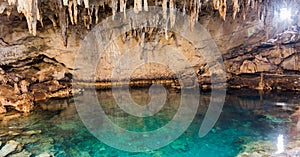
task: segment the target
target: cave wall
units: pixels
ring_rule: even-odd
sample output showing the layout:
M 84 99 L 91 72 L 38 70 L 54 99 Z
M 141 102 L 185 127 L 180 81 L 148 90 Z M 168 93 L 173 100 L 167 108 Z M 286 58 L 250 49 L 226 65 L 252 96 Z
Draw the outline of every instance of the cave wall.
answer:
M 278 80 L 284 84 L 293 82 L 291 89 L 299 89 L 299 84 L 295 80 L 299 71 L 299 12 L 294 13 L 292 19 L 288 22 L 279 20 L 277 15 L 268 15 L 267 10 L 274 10 L 279 9 L 264 1 L 254 1 L 256 5 L 252 4 L 245 5 L 240 1 L 239 6 L 240 12 L 236 12 L 235 1 L 227 2 L 227 11 L 221 10 L 213 2 L 201 1 L 200 12 L 196 12 L 198 16 L 199 23 L 206 28 L 216 42 L 217 46 L 222 54 L 225 64 L 229 86 L 240 88 L 242 87 L 274 89 L 273 85 L 260 85 L 262 78 L 261 73 L 272 74 L 267 77 L 291 76 L 292 80 Z M 36 31 L 31 29 L 32 23 L 28 22 L 29 15 L 26 15 L 25 11 L 18 13 L 18 6 L 17 2 L 1 0 L 2 11 L 0 17 L 0 65 L 7 67 L 17 65 L 19 61 L 35 58 L 39 56 L 44 56 L 52 59 L 64 66 L 67 73 L 74 74 L 74 60 L 80 47 L 81 42 L 90 30 L 98 23 L 107 17 L 116 14 L 116 11 L 123 11 L 121 6 L 115 10 L 113 6 L 113 1 L 81 1 L 82 5 L 77 5 L 72 1 L 40 1 L 37 7 L 39 11 L 40 18 L 34 16 L 33 21 L 42 21 L 33 24 L 37 29 Z M 150 72 L 136 74 L 135 79 L 173 78 L 174 74 L 170 73 L 162 67 L 156 67 Z M 208 84 L 210 80 L 205 79 L 208 73 L 204 60 L 198 57 L 198 63 L 193 63 L 196 73 L 204 69 L 205 72 L 199 74 L 199 83 Z M 101 67 L 110 67 L 106 70 L 98 71 L 98 81 L 108 80 L 112 66 L 109 60 Z M 184 11 L 182 8 L 187 8 L 194 5 L 189 5 L 186 1 L 175 2 L 179 10 Z M 194 52 L 188 44 L 184 43 L 188 50 L 181 50 L 190 58 L 195 58 L 195 54 L 185 52 Z M 149 1 L 149 5 L 163 6 L 165 1 Z M 127 6 L 136 8 L 134 1 L 128 1 Z M 95 8 L 99 8 L 97 16 L 92 16 L 92 11 L 96 11 Z M 294 7 L 295 11 L 300 6 L 296 5 Z M 69 4 L 73 7 L 70 11 L 70 5 L 65 5 L 65 3 Z M 279 2 L 274 2 L 274 6 L 279 4 Z M 272 21 L 266 24 L 267 20 Z M 192 23 L 186 23 L 187 26 Z M 291 4 L 295 4 L 293 0 Z

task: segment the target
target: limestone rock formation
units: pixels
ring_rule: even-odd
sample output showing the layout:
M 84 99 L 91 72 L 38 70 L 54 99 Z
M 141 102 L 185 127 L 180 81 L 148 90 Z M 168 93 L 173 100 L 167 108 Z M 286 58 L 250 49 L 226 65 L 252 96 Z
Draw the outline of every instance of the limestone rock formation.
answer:
M 163 17 L 157 17 L 157 22 L 165 22 L 167 27 L 160 29 L 148 28 L 146 24 L 140 25 L 137 30 L 134 26 L 138 25 L 133 22 L 131 30 L 114 41 L 108 46 L 101 62 L 96 71 L 96 80 L 99 86 L 106 86 L 110 80 L 113 63 L 118 60 L 128 47 L 140 47 L 131 56 L 139 56 L 141 60 L 147 61 L 147 59 L 164 57 L 163 54 L 167 52 L 168 48 L 174 48 L 180 51 L 191 63 L 197 75 L 201 87 L 209 87 L 211 84 L 209 67 L 201 54 L 201 48 L 196 48 L 177 34 L 170 31 L 178 22 L 176 11 L 181 11 L 184 15 L 191 15 L 184 24 L 193 30 L 196 22 L 200 23 L 210 34 L 222 54 L 227 74 L 228 86 L 234 88 L 246 87 L 250 88 L 274 90 L 300 90 L 299 72 L 300 68 L 299 61 L 300 42 L 299 27 L 299 12 L 286 21 L 281 21 L 278 16 L 278 8 L 284 7 L 282 1 L 240 0 L 185 0 L 181 1 L 169 0 L 158 0 L 154 1 L 140 0 L 0 0 L 0 109 L 0 113 L 4 113 L 13 108 L 19 111 L 28 112 L 32 110 L 36 102 L 55 97 L 67 97 L 73 93 L 70 83 L 75 71 L 74 60 L 84 38 L 98 23 L 111 16 L 117 21 L 117 12 L 123 12 L 125 19 L 131 6 L 137 15 L 151 10 L 151 6 L 157 6 L 162 7 Z M 166 67 L 153 64 L 149 64 L 139 68 L 133 73 L 132 78 L 139 85 L 148 81 L 163 79 L 165 83 L 170 81 L 176 85 L 175 74 Z M 296 12 L 300 7 L 296 1 L 291 0 L 290 4 Z M 122 65 L 118 70 L 122 75 L 129 71 Z M 154 47 L 155 44 L 168 45 L 167 47 Z M 118 46 L 121 51 L 115 51 Z

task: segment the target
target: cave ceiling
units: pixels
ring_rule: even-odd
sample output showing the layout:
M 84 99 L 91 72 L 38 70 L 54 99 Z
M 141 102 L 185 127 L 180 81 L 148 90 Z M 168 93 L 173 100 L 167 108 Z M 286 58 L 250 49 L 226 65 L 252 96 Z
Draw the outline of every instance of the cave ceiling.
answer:
M 206 16 L 218 16 L 223 21 L 243 20 L 245 23 L 253 17 L 262 21 L 265 27 L 266 34 L 268 34 L 268 28 L 278 24 L 279 20 L 282 16 L 280 12 L 284 11 L 292 15 L 287 23 L 291 26 L 300 25 L 300 15 L 299 10 L 300 6 L 298 0 L 181 0 L 126 0 L 0 0 L 0 18 L 3 23 L 5 16 L 7 21 L 19 22 L 17 21 L 26 21 L 28 29 L 27 30 L 31 35 L 36 36 L 38 28 L 42 28 L 46 25 L 52 25 L 59 28 L 64 44 L 67 45 L 67 38 L 68 28 L 72 26 L 77 26 L 83 29 L 89 30 L 103 19 L 109 16 L 114 17 L 116 13 L 121 12 L 125 13 L 127 9 L 133 8 L 135 13 L 142 11 L 148 11 L 150 6 L 161 6 L 166 13 L 168 9 L 172 10 L 176 9 L 185 14 L 190 15 L 190 25 L 193 25 L 193 21 L 198 20 Z M 171 23 L 176 23 L 174 19 Z

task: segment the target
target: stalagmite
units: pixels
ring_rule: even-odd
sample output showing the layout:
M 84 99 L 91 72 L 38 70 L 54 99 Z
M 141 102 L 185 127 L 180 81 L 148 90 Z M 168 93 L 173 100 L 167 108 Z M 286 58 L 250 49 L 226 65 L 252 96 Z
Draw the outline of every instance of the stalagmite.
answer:
M 220 15 L 225 22 L 226 16 L 227 6 L 226 1 L 227 0 L 221 0 L 221 5 L 220 3 L 219 11 Z
M 167 8 L 168 10 L 167 5 L 168 0 L 163 0 L 162 6 L 163 10 L 163 18 L 166 19 L 167 19 Z
M 169 5 L 170 9 L 170 16 L 171 28 L 173 28 L 175 24 L 176 20 L 176 9 L 174 1 L 176 0 L 170 0 L 170 7 Z
M 144 10 L 147 11 L 148 11 L 148 0 L 144 0 Z
M 222 0 L 213 0 L 213 5 L 215 10 L 218 10 L 220 7 L 220 1 Z
M 237 12 L 239 12 L 239 5 L 238 0 L 233 0 L 233 19 L 237 18 L 236 17 Z

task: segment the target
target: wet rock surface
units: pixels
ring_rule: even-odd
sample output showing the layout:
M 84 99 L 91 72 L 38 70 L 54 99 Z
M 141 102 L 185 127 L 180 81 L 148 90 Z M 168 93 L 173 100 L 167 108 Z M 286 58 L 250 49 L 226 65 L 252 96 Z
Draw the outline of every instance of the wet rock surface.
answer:
M 21 112 L 27 113 L 33 110 L 36 102 L 52 98 L 63 98 L 72 96 L 73 92 L 70 84 L 71 78 L 70 79 L 71 74 L 67 73 L 67 69 L 63 66 L 55 61 L 51 60 L 44 56 L 40 56 L 33 61 L 21 61 L 16 64 L 11 65 L 7 65 L 6 70 L 1 69 L 0 92 L 0 112 L 3 113 L 7 112 L 8 109 L 14 109 Z
M 229 74 L 228 80 L 229 86 L 239 88 L 247 87 L 248 88 L 270 90 L 300 90 L 300 81 L 299 64 L 300 38 L 299 32 L 295 31 L 286 31 L 275 38 L 265 43 L 257 43 L 253 45 L 248 45 L 237 47 L 233 49 L 229 50 L 229 52 L 223 55 L 227 71 Z
M 0 152 L 0 156 L 4 157 L 8 155 L 13 153 L 14 152 L 19 152 L 21 151 L 23 146 L 18 142 L 11 140 L 12 141 L 8 141 L 1 149 Z

